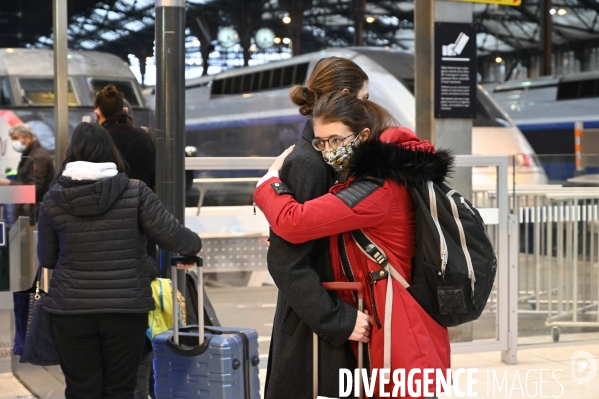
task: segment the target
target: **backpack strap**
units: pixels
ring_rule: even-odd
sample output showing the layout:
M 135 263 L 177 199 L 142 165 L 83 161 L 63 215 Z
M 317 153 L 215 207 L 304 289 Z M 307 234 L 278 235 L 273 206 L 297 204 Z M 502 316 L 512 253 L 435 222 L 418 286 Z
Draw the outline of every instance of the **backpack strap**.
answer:
M 371 292 L 372 294 L 374 284 L 382 278 L 387 278 L 387 283 L 385 305 L 385 321 L 383 335 L 384 333 L 384 352 L 383 367 L 387 369 L 391 369 L 391 335 L 393 299 L 393 290 L 392 279 L 388 278 L 389 274 L 405 288 L 410 287 L 405 278 L 389 263 L 384 251 L 378 246 L 361 230 L 354 230 L 349 233 L 360 250 L 370 259 L 378 264 L 386 270 L 386 275 L 379 278 L 374 277 L 377 273 L 371 272 L 367 274 L 368 279 L 371 286 Z M 376 317 L 378 324 L 378 318 Z

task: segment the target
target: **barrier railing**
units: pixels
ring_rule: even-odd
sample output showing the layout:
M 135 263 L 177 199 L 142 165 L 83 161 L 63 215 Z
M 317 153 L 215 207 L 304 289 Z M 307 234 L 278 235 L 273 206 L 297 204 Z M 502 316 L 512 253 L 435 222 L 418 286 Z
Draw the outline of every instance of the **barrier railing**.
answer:
M 503 360 L 511 364 L 516 363 L 517 337 L 517 292 L 509 289 L 517 286 L 517 233 L 515 218 L 510 219 L 509 212 L 507 178 L 508 156 L 483 157 L 479 156 L 456 156 L 456 167 L 472 167 L 491 166 L 497 168 L 498 186 L 494 188 L 493 202 L 479 210 L 492 232 L 498 258 L 498 265 L 496 283 L 487 311 L 494 314 L 496 318 L 497 332 L 494 339 L 478 341 L 452 343 L 452 353 L 465 353 L 497 350 L 503 352 Z M 245 238 L 249 236 L 266 238 L 268 234 L 268 225 L 262 215 L 253 216 L 253 206 L 240 206 L 238 207 L 205 207 L 200 211 L 191 211 L 186 219 L 186 225 L 201 234 L 205 243 L 211 240 L 221 240 L 220 245 L 229 243 L 235 239 Z M 275 158 L 186 158 L 186 169 L 191 170 L 267 170 Z M 259 263 L 261 268 L 245 268 L 234 262 L 239 254 L 235 247 L 230 246 L 234 253 L 220 253 L 214 258 L 214 252 L 204 254 L 206 272 L 250 270 L 266 270 L 266 243 L 263 244 L 264 261 Z M 207 185 L 225 183 L 228 179 L 194 179 L 194 183 Z
M 522 305 L 530 306 L 530 310 L 520 308 L 520 313 L 535 313 L 548 315 L 544 326 L 551 327 L 552 338 L 556 343 L 560 337 L 560 327 L 590 327 L 599 328 L 599 316 L 596 311 L 599 301 L 599 279 L 595 268 L 599 259 L 599 226 L 598 221 L 599 187 L 563 187 L 559 185 L 544 185 L 542 186 L 518 186 L 511 188 L 509 194 L 513 212 L 518 218 L 519 229 L 521 233 L 519 263 L 518 302 Z M 495 194 L 487 188 L 478 187 L 475 191 L 474 199 L 479 205 L 493 203 Z

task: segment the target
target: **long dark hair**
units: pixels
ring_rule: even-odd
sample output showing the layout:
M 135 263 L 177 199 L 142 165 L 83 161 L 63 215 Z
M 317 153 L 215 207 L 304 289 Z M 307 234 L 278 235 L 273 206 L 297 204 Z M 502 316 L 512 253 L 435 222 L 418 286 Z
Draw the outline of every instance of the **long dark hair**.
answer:
M 107 118 L 114 114 L 118 112 L 122 112 L 124 107 L 124 97 L 113 84 L 109 84 L 97 93 L 94 102 L 94 108 L 99 108 L 104 118 Z
M 336 56 L 320 59 L 316 64 L 305 86 L 293 86 L 290 91 L 290 98 L 296 105 L 300 106 L 299 111 L 302 115 L 308 115 L 312 114 L 315 104 L 321 97 L 329 93 L 336 92 L 340 92 L 346 88 L 354 97 L 363 87 L 365 82 L 368 82 L 368 76 L 357 64 L 348 59 Z
M 327 123 L 340 122 L 349 127 L 352 132 L 360 132 L 367 128 L 371 131 L 368 140 L 378 140 L 383 131 L 392 126 L 398 126 L 399 124 L 396 120 L 386 109 L 371 101 L 359 99 L 352 95 L 344 94 L 340 92 L 334 92 L 326 95 L 319 99 L 316 104 L 313 111 L 313 116 L 314 120 L 319 120 L 323 123 Z
M 74 129 L 71 139 L 67 148 L 65 158 L 56 176 L 57 178 L 62 175 L 68 163 L 78 161 L 84 161 L 97 163 L 110 162 L 115 163 L 119 172 L 127 173 L 128 167 L 107 130 L 98 124 L 82 122 Z

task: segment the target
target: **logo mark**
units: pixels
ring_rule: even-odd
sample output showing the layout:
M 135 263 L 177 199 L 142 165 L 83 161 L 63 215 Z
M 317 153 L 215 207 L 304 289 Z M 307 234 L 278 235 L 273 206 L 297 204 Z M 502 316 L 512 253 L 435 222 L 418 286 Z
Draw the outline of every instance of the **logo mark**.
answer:
M 571 360 L 571 372 L 572 380 L 577 384 L 585 384 L 591 381 L 595 376 L 597 372 L 598 366 L 596 359 L 588 352 L 582 350 L 578 350 L 573 353 Z M 582 377 L 581 376 L 584 372 L 588 373 L 586 376 Z M 583 358 L 584 360 L 580 359 Z

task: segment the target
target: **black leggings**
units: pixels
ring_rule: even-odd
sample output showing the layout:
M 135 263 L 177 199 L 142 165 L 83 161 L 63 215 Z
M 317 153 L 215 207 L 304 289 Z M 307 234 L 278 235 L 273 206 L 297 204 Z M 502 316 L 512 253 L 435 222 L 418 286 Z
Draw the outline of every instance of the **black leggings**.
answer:
M 137 377 L 137 371 L 140 361 L 148 322 L 147 313 L 123 314 L 115 313 L 107 314 L 68 315 L 52 315 L 52 323 L 60 358 L 60 364 L 66 381 L 65 399 L 132 399 Z

